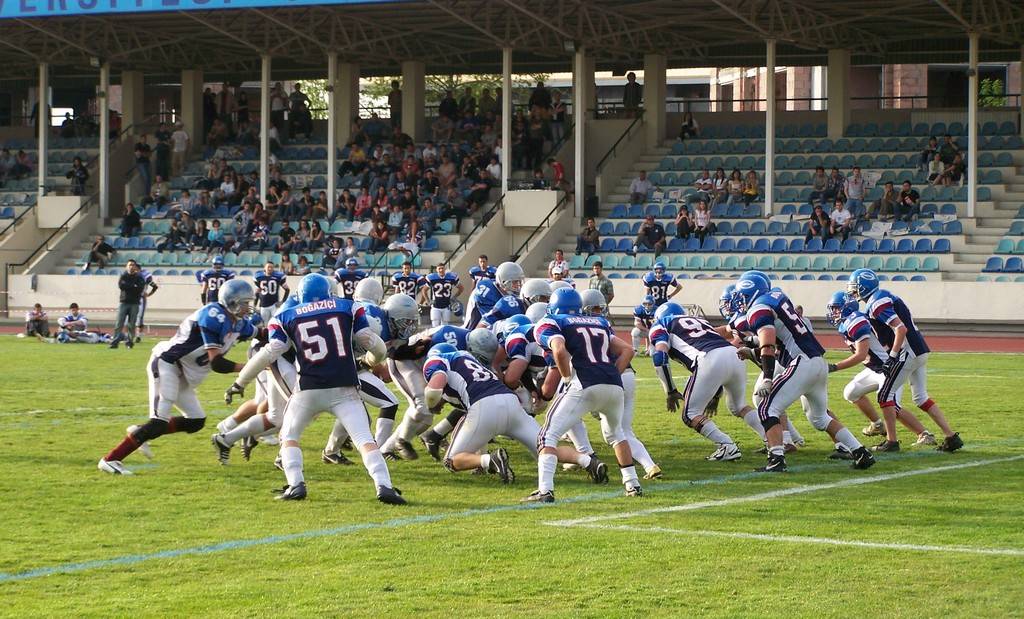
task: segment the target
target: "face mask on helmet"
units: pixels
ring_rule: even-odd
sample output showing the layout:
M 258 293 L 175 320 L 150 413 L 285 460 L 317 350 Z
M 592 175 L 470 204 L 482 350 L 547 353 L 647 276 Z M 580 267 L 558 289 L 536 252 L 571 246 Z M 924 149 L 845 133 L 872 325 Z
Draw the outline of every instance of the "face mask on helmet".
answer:
M 655 303 L 653 297 L 649 296 L 645 296 L 642 302 L 642 306 L 645 311 L 650 312 L 654 309 Z

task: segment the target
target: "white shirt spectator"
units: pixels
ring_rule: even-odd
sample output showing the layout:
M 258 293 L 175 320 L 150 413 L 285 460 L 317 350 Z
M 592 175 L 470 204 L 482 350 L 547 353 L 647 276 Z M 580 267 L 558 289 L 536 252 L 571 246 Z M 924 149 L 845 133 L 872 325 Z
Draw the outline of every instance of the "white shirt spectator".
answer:
M 567 276 L 569 272 L 569 267 L 568 262 L 564 260 L 554 260 L 550 261 L 548 269 L 549 275 L 554 273 L 558 269 L 562 274 Z
M 846 180 L 846 193 L 848 198 L 860 201 L 863 201 L 864 198 L 865 182 L 863 177 L 851 176 Z
M 190 138 L 187 132 L 183 129 L 178 129 L 172 133 L 171 138 L 174 152 L 186 152 Z
M 432 157 L 436 159 L 437 157 L 437 153 L 436 149 L 432 146 L 425 146 L 422 150 L 422 158 Z
M 498 179 L 501 178 L 501 165 L 497 163 L 493 164 L 489 164 L 486 168 L 492 178 Z
M 646 195 L 654 187 L 650 180 L 637 177 L 630 183 L 629 194 L 641 194 Z
M 849 210 L 845 208 L 841 209 L 837 208 L 832 210 L 830 217 L 833 223 L 838 226 L 843 226 L 851 218 L 851 214 Z

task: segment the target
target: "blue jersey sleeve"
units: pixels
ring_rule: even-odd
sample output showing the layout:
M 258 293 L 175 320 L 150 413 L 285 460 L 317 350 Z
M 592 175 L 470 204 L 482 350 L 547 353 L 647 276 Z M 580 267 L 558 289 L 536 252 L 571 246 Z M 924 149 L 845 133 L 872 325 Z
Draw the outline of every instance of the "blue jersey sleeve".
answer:
M 361 305 L 351 304 L 351 311 L 353 319 L 352 324 L 352 330 L 353 334 L 357 333 L 363 329 L 366 329 L 370 327 L 369 323 L 366 317 L 366 309 Z
M 642 281 L 645 287 L 650 288 L 654 283 L 654 274 L 649 272 L 644 277 Z
M 653 346 L 659 343 L 664 343 L 669 344 L 669 332 L 666 324 L 662 321 L 658 321 L 652 325 L 649 334 L 649 338 Z
M 894 304 L 892 298 L 887 295 L 880 295 L 869 305 L 869 314 L 873 319 L 886 324 L 891 324 L 892 320 L 898 317 L 895 311 Z
M 429 357 L 424 365 L 423 372 L 424 378 L 428 383 L 434 375 L 439 372 L 447 375 L 448 367 L 447 363 L 442 357 Z
M 550 349 L 550 343 L 552 339 L 557 338 L 565 339 L 560 327 L 556 321 L 550 318 L 540 320 L 534 329 L 535 341 L 546 349 Z
M 872 332 L 869 321 L 862 316 L 858 316 L 847 326 L 847 338 L 854 343 L 870 336 Z
M 527 351 L 528 340 L 525 334 L 517 330 L 506 337 L 504 345 L 508 360 L 519 359 L 528 360 Z
M 232 327 L 232 321 L 224 310 L 218 304 L 211 304 L 205 307 L 197 320 L 205 349 L 218 349 L 223 347 L 225 337 L 230 331 Z
M 765 327 L 774 327 L 774 323 L 775 315 L 773 310 L 768 305 L 761 303 L 756 303 L 747 314 L 747 321 L 750 331 L 755 333 Z
M 290 340 L 288 333 L 283 322 L 287 318 L 281 314 L 287 314 L 287 309 L 285 312 L 281 312 L 270 320 L 268 324 L 268 333 L 269 339 L 278 341 L 288 344 Z

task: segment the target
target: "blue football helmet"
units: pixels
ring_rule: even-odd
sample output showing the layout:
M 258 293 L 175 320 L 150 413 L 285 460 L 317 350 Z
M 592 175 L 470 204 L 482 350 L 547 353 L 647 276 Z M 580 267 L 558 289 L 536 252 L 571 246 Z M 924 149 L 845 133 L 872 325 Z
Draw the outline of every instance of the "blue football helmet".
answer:
M 554 315 L 561 315 L 580 314 L 582 307 L 582 300 L 578 292 L 570 287 L 564 287 L 554 291 L 550 300 L 548 309 L 548 313 Z
M 218 269 L 219 267 L 223 267 L 225 263 L 223 255 L 218 255 L 213 258 L 212 263 L 214 269 Z
M 458 349 L 453 345 L 445 343 L 440 343 L 432 346 L 428 352 L 428 356 L 439 356 L 443 354 L 448 354 L 458 352 Z
M 756 278 L 763 281 L 767 290 L 771 290 L 773 288 L 771 278 L 766 274 L 759 270 L 748 270 L 741 275 L 740 279 Z
M 828 323 L 834 326 L 840 325 L 845 318 L 859 309 L 859 303 L 843 291 L 837 291 L 831 296 L 826 308 L 826 312 L 825 317 Z
M 655 309 L 655 305 L 656 305 L 654 297 L 651 295 L 646 295 L 643 299 L 641 304 L 645 311 L 650 312 Z
M 516 314 L 503 321 L 502 325 L 503 337 L 508 337 L 513 331 L 522 326 L 532 324 L 529 318 L 523 314 Z
M 742 275 L 736 285 L 734 293 L 737 299 L 737 307 L 739 311 L 746 311 L 753 303 L 757 298 L 769 292 L 771 288 L 770 283 L 763 274 L 747 272 Z
M 357 259 L 353 257 L 349 257 L 345 262 L 345 267 L 349 269 L 356 269 L 359 263 Z
M 666 271 L 666 267 L 665 263 L 661 261 L 656 261 L 653 265 L 652 269 L 656 276 L 661 277 Z
M 306 275 L 300 280 L 297 293 L 301 303 L 306 303 L 325 300 L 332 296 L 331 291 L 332 287 L 331 282 L 327 277 L 317 273 L 312 273 Z
M 849 278 L 847 291 L 853 299 L 860 301 L 869 301 L 871 297 L 879 288 L 879 281 L 875 272 L 870 269 L 862 268 L 854 271 Z
M 667 316 L 684 316 L 688 314 L 682 306 L 677 303 L 669 301 L 659 306 L 654 315 L 655 320 L 659 321 Z
M 734 301 L 733 297 L 736 286 L 735 284 L 729 284 L 724 289 L 719 299 L 719 310 L 722 317 L 727 320 L 731 319 L 735 312 L 734 305 Z

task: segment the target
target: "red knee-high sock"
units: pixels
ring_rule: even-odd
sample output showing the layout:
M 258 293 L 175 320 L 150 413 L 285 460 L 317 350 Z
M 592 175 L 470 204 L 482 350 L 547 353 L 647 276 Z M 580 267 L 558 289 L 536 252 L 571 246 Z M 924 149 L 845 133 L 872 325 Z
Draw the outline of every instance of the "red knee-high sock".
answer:
M 931 398 L 927 400 L 918 406 L 922 411 L 927 412 L 933 407 L 935 403 Z
M 108 461 L 121 461 L 136 450 L 140 445 L 133 436 L 129 434 L 113 449 L 104 457 L 104 460 Z

